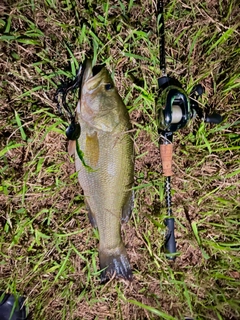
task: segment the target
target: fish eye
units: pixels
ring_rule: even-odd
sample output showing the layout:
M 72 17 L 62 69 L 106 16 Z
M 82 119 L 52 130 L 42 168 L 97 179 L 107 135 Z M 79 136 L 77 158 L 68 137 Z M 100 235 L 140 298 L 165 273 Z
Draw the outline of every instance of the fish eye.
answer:
M 112 89 L 112 84 L 108 83 L 106 84 L 105 85 L 105 90 L 107 91 L 111 89 Z

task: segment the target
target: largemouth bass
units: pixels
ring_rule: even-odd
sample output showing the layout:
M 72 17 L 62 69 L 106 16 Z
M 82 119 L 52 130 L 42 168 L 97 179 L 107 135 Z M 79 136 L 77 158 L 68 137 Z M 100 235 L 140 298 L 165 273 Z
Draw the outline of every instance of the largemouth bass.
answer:
M 78 142 L 80 148 L 83 152 L 85 165 L 80 159 L 77 152 L 75 152 L 75 159 L 76 169 L 78 173 L 79 182 L 84 192 L 85 201 L 90 221 L 93 226 L 98 228 L 99 234 L 99 255 L 100 267 L 102 271 L 101 276 L 102 283 L 114 275 L 128 280 L 132 280 L 132 273 L 124 244 L 121 237 L 121 222 L 128 220 L 133 206 L 133 197 L 131 188 L 133 183 L 134 165 L 134 159 L 133 142 L 129 131 L 131 128 L 128 112 L 114 85 L 113 81 L 109 73 L 105 67 L 92 67 L 92 62 L 88 60 L 84 69 L 80 97 L 76 111 L 76 115 L 81 127 L 81 132 Z

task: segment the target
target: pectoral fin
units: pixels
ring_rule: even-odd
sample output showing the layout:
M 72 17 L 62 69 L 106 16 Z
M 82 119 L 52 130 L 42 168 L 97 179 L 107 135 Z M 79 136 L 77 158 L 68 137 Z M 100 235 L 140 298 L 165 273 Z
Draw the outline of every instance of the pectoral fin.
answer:
M 121 222 L 123 223 L 127 222 L 130 219 L 131 215 L 134 205 L 134 192 L 132 189 L 129 193 L 125 203 L 122 210 L 122 215 Z
M 93 165 L 93 167 L 97 165 L 99 158 L 99 151 L 100 153 L 99 142 L 97 132 L 95 132 L 91 135 L 86 134 L 85 151 L 85 156 L 92 167 Z

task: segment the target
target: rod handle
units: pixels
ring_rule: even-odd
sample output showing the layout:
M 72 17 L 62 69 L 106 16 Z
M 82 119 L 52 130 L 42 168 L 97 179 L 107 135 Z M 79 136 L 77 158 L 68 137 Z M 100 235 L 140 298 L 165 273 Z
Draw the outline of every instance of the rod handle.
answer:
M 175 260 L 176 256 L 176 243 L 174 231 L 174 218 L 166 218 L 165 220 L 165 224 L 168 229 L 166 236 L 165 243 L 165 252 L 168 254 L 167 257 L 170 260 Z
M 173 148 L 173 144 L 171 143 L 167 144 L 160 144 L 160 153 L 162 164 L 163 176 L 171 176 L 173 175 L 172 166 L 172 160 Z

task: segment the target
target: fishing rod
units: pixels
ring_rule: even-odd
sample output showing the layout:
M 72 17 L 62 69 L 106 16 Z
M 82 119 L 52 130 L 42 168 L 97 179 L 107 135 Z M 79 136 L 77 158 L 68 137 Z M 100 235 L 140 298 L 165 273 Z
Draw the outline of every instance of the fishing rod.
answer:
M 189 97 L 178 80 L 172 77 L 167 76 L 166 71 L 165 46 L 164 6 L 164 1 L 158 1 L 157 6 L 157 18 L 159 41 L 159 51 L 160 69 L 163 75 L 158 80 L 159 91 L 156 104 L 156 108 L 158 131 L 160 135 L 159 143 L 160 145 L 160 155 L 162 163 L 162 168 L 163 176 L 165 176 L 165 184 L 164 189 L 167 212 L 167 217 L 164 221 L 167 230 L 165 238 L 164 248 L 168 259 L 173 260 L 176 258 L 176 243 L 174 231 L 175 225 L 172 209 L 171 188 L 171 178 L 173 174 L 172 167 L 173 143 L 173 133 L 182 128 L 189 122 L 189 120 L 197 116 L 206 123 L 212 123 L 217 124 L 222 121 L 221 115 L 214 113 L 210 115 L 205 115 L 200 107 L 199 108 L 198 100 L 204 92 L 204 89 L 201 84 L 196 85 L 192 90 Z

